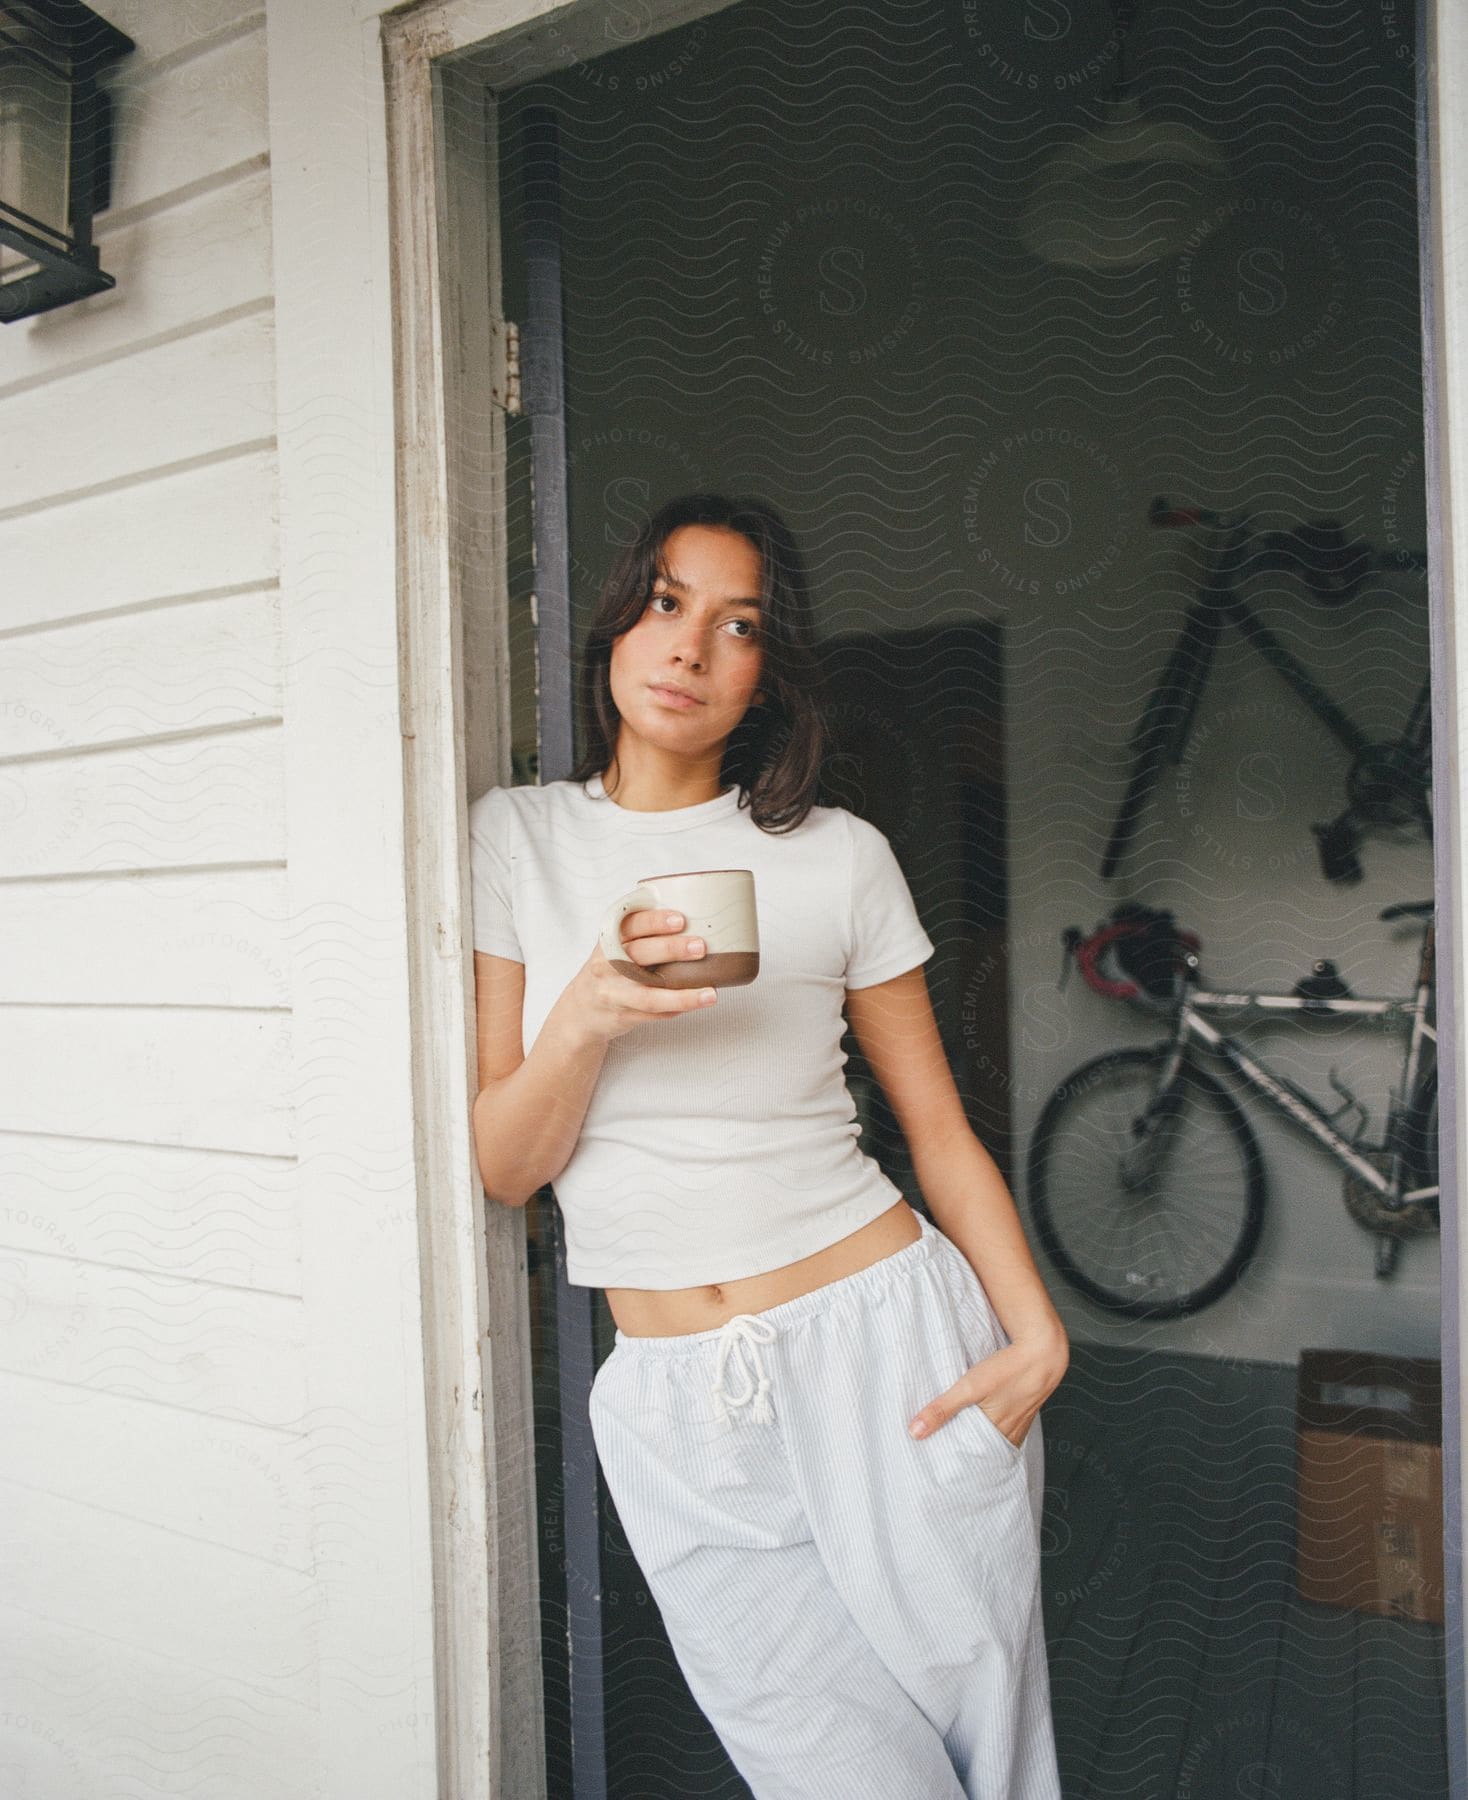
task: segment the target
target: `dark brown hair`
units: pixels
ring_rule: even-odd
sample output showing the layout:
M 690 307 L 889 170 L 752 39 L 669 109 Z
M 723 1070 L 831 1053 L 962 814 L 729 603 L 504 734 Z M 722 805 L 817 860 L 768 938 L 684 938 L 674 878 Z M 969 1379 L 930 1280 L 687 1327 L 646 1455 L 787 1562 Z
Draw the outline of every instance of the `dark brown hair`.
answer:
M 610 663 L 614 640 L 633 627 L 645 613 L 668 535 L 685 525 L 698 524 L 734 530 L 752 543 L 761 557 L 762 702 L 752 703 L 727 740 L 721 766 L 721 788 L 736 783 L 756 825 L 769 832 L 791 832 L 803 822 L 816 801 L 828 732 L 822 710 L 823 689 L 804 563 L 790 529 L 772 505 L 753 498 L 732 499 L 718 493 L 694 493 L 670 499 L 652 513 L 613 564 L 601 591 L 582 652 L 578 695 L 583 753 L 567 779 L 583 782 L 609 768 L 616 747 L 620 717 L 611 692 Z

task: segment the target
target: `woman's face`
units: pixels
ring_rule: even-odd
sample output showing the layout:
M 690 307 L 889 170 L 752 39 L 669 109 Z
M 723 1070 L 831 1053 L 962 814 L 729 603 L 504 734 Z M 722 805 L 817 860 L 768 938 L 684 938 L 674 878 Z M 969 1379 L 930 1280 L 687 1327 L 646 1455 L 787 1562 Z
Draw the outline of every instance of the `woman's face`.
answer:
M 762 560 L 755 545 L 741 534 L 721 527 L 686 525 L 669 533 L 648 605 L 639 621 L 612 643 L 609 684 L 623 726 L 654 745 L 688 755 L 715 751 L 738 725 L 758 689 L 764 660 L 761 627 Z M 675 698 L 668 687 L 693 696 L 691 702 Z

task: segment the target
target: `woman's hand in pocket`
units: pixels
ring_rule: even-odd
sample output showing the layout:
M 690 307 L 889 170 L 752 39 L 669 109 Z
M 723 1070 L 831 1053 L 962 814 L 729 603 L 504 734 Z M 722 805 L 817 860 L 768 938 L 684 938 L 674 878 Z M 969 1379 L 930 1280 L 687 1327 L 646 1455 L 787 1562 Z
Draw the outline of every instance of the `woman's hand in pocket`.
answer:
M 1048 1337 L 1016 1340 L 978 1361 L 947 1390 L 923 1406 L 909 1423 L 910 1436 L 925 1437 L 940 1429 L 964 1406 L 977 1404 L 1010 1442 L 1019 1448 L 1037 1412 L 1065 1374 L 1069 1359 L 1068 1339 Z

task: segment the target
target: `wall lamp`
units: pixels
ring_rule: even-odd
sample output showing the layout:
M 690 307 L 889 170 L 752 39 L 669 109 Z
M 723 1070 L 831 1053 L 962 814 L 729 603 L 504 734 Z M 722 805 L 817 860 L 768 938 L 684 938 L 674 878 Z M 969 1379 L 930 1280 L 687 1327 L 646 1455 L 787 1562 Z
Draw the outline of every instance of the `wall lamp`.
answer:
M 9 323 L 114 287 L 116 279 L 102 270 L 92 238 L 93 216 L 111 203 L 112 102 L 97 80 L 100 69 L 136 48 L 132 40 L 77 0 L 0 0 L 0 322 Z

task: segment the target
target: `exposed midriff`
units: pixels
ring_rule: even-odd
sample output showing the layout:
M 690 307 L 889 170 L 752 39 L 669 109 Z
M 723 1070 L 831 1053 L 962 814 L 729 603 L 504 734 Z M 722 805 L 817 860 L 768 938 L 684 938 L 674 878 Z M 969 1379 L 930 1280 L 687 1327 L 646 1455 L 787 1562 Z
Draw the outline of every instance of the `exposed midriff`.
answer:
M 627 1336 L 683 1335 L 718 1328 L 738 1314 L 758 1313 L 857 1272 L 905 1247 L 922 1235 L 919 1219 L 904 1197 L 854 1233 L 805 1258 L 774 1270 L 724 1283 L 665 1290 L 620 1287 L 604 1289 L 616 1325 Z

